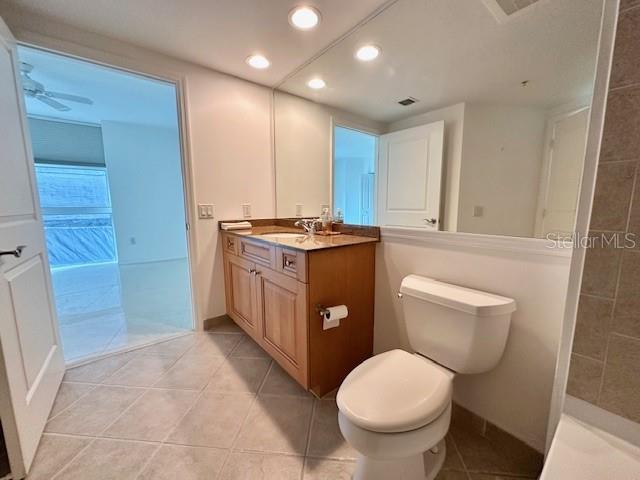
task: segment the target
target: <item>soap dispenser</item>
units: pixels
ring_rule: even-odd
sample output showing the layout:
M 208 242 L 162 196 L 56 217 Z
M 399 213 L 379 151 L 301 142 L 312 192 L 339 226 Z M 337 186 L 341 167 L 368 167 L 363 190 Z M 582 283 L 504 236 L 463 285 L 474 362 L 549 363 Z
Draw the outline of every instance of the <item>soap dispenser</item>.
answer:
M 322 213 L 320 217 L 322 222 L 322 231 L 326 233 L 330 232 L 331 230 L 331 223 L 332 221 L 331 216 L 329 212 L 329 208 L 325 206 L 322 210 Z

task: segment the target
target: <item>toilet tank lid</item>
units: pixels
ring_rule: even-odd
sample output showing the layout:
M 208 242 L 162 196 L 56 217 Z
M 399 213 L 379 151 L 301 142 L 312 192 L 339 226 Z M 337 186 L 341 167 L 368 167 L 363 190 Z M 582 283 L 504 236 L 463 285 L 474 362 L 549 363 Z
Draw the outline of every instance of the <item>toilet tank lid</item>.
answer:
M 406 295 L 478 316 L 491 316 L 509 314 L 516 310 L 516 303 L 513 299 L 464 287 L 443 282 L 417 275 L 408 275 L 402 280 L 400 291 L 403 295 Z

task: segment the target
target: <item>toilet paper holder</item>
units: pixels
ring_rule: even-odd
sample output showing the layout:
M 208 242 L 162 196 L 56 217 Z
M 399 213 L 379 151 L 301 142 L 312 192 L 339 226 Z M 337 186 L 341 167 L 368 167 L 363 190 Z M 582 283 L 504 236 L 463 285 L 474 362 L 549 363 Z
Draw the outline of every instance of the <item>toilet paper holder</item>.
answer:
M 317 313 L 322 317 L 324 318 L 327 313 L 329 313 L 329 310 L 326 308 L 318 304 L 315 308 Z

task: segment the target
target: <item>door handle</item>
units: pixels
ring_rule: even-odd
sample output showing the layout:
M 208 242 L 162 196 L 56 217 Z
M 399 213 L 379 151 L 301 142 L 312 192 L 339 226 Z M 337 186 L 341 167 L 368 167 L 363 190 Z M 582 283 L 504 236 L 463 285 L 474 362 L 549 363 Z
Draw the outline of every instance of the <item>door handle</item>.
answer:
M 430 225 L 435 225 L 437 223 L 437 219 L 435 218 L 427 218 L 423 219 L 425 223 L 426 223 Z
M 19 245 L 13 250 L 4 251 L 0 251 L 0 256 L 11 255 L 17 258 L 21 258 L 22 252 L 26 247 L 25 245 Z

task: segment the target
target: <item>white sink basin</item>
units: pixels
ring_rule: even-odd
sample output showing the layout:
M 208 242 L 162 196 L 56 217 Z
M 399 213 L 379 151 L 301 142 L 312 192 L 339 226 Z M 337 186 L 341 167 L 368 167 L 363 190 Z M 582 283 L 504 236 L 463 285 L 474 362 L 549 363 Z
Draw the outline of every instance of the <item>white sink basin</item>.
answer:
M 279 232 L 281 233 L 275 232 L 277 233 L 269 233 L 261 234 L 260 236 L 267 238 L 272 238 L 293 239 L 303 238 L 307 235 L 301 234 L 289 232 Z

